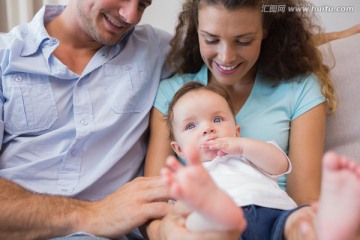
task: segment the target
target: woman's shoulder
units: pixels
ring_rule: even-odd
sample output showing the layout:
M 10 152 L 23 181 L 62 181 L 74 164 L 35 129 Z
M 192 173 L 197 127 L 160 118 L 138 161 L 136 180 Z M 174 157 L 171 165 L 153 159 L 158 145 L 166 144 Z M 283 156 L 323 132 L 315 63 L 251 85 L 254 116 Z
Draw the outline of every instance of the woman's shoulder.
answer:
M 184 85 L 189 82 L 199 82 L 205 85 L 207 85 L 208 80 L 207 79 L 207 74 L 206 67 L 202 67 L 200 71 L 196 73 L 177 74 L 171 77 L 172 78 L 165 79 L 160 82 L 159 90 L 163 90 L 173 92 L 173 94 Z
M 265 91 L 269 91 L 272 92 L 276 89 L 280 91 L 284 91 L 290 94 L 290 92 L 294 93 L 295 92 L 300 92 L 300 93 L 307 89 L 313 89 L 313 90 L 318 92 L 321 87 L 320 81 L 318 79 L 315 74 L 305 74 L 301 75 L 288 79 L 283 79 L 278 82 L 272 80 L 264 75 L 258 74 L 257 79 L 257 84 L 259 88 Z
M 207 68 L 204 66 L 199 72 L 195 73 L 179 74 L 175 75 L 172 77 L 167 79 L 161 80 L 156 97 L 154 103 L 154 107 L 155 107 L 161 112 L 166 115 L 169 101 L 170 101 L 178 90 L 184 85 L 189 82 L 199 82 L 205 85 L 207 85 L 208 80 L 207 79 Z
M 184 74 L 182 75 L 175 75 L 167 79 L 162 80 L 160 83 L 159 89 L 177 89 L 186 84 L 187 82 L 196 81 L 195 77 L 194 79 L 194 74 Z
M 319 96 L 320 98 L 323 96 L 321 92 L 321 84 L 315 74 L 304 74 L 290 79 L 288 88 L 292 88 L 291 89 L 294 95 L 299 97 L 303 96 L 310 97 L 318 98 Z
M 257 78 L 262 85 L 274 86 L 279 85 L 290 86 L 296 84 L 294 85 L 299 85 L 316 84 L 320 84 L 320 83 L 316 75 L 312 73 L 306 74 L 302 74 L 292 77 L 288 79 L 284 79 L 284 78 L 279 81 L 276 81 L 265 75 L 261 73 L 258 73 L 256 78 Z
M 279 82 L 272 81 L 268 78 L 261 76 L 257 77 L 256 83 L 256 87 L 254 91 L 253 98 L 257 99 L 257 102 L 260 102 L 264 105 L 269 105 L 278 106 L 283 109 L 287 109 L 289 116 L 295 116 L 300 115 L 303 111 L 303 109 L 307 110 L 312 107 L 324 101 L 324 97 L 321 91 L 321 85 L 317 77 L 313 74 L 308 74 L 295 77 L 291 79 L 283 80 Z
M 296 84 L 297 85 L 303 86 L 307 85 L 312 84 L 320 85 L 320 83 L 316 75 L 312 73 L 308 73 L 310 74 L 305 74 L 299 75 L 288 80 L 288 82 L 291 82 Z

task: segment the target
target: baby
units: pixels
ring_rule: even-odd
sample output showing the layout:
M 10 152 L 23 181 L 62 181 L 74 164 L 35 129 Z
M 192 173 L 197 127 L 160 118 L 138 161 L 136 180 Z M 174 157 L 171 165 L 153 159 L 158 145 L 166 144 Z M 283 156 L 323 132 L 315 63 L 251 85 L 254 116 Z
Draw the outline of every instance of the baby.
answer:
M 177 92 L 169 106 L 168 122 L 172 140 L 171 145 L 177 155 L 187 160 L 187 166 L 183 166 L 175 157 L 168 157 L 166 168 L 162 168 L 162 175 L 175 198 L 181 200 L 194 211 L 188 216 L 186 224 L 187 228 L 193 231 L 217 230 L 222 231 L 234 229 L 244 230 L 242 239 L 266 239 L 270 236 L 274 239 L 282 239 L 291 225 L 300 215 L 300 211 L 307 211 L 309 207 L 297 207 L 293 200 L 279 187 L 275 178 L 292 170 L 290 162 L 284 153 L 274 144 L 240 137 L 240 128 L 236 126 L 233 109 L 228 95 L 225 90 L 212 86 L 204 86 L 198 83 L 190 83 L 185 85 Z M 317 234 L 320 240 L 350 239 L 355 235 L 360 222 L 360 201 L 356 200 L 360 198 L 360 172 L 359 167 L 349 160 L 337 156 L 333 154 L 327 154 L 324 158 L 322 191 L 317 213 L 314 220 Z M 339 223 L 335 222 L 342 215 L 345 219 Z M 346 215 L 339 214 L 337 210 L 345 211 Z M 337 192 L 344 193 L 340 196 Z M 341 186 L 343 182 L 348 184 Z

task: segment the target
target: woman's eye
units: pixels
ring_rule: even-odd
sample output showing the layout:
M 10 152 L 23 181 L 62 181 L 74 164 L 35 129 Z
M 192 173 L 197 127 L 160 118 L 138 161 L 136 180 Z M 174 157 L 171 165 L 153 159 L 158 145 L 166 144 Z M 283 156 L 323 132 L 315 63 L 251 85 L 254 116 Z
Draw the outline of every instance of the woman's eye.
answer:
M 189 124 L 186 126 L 186 128 L 187 130 L 195 128 L 195 124 L 191 124 L 193 123 Z
M 245 41 L 247 42 L 243 41 L 239 41 L 238 44 L 242 46 L 247 46 L 251 44 L 251 41 Z
M 218 42 L 217 40 L 208 40 L 206 39 L 204 40 L 206 44 L 214 44 Z
M 213 121 L 215 122 L 213 123 L 217 123 L 222 122 L 222 118 L 220 117 L 215 117 Z

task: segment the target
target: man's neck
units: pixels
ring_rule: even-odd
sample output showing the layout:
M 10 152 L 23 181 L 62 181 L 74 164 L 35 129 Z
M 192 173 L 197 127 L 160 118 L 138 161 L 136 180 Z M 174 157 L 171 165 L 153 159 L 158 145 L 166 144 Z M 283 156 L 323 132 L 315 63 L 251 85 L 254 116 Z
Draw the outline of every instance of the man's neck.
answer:
M 70 10 L 68 6 L 60 15 L 46 25 L 45 27 L 49 35 L 59 40 L 59 45 L 52 54 L 57 58 L 72 71 L 80 75 L 83 71 L 93 56 L 102 46 L 102 45 L 93 40 L 81 27 L 79 22 L 75 16 L 75 15 L 71 13 L 71 8 Z

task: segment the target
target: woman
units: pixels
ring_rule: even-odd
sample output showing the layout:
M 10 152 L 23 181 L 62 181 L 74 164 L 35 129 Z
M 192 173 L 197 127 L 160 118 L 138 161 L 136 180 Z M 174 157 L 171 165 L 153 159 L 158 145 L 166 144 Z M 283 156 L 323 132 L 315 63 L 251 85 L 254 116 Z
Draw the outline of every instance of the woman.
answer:
M 145 176 L 158 175 L 168 155 L 173 154 L 170 146 L 169 131 L 163 119 L 167 112 L 167 104 L 178 89 L 188 81 L 197 81 L 207 85 L 220 85 L 227 90 L 233 103 L 237 122 L 242 128 L 241 136 L 265 141 L 274 140 L 288 155 L 292 163 L 293 171 L 279 183 L 295 201 L 298 205 L 309 204 L 318 199 L 320 190 L 321 158 L 323 154 L 325 129 L 326 111 L 333 112 L 336 105 L 333 86 L 329 79 L 329 68 L 322 64 L 322 59 L 312 35 L 319 28 L 314 24 L 313 16 L 306 12 L 295 12 L 287 11 L 292 7 L 304 7 L 310 3 L 302 0 L 273 1 L 249 0 L 185 0 L 176 30 L 176 34 L 172 40 L 172 49 L 168 58 L 175 66 L 179 74 L 161 83 L 157 95 L 152 112 L 150 126 L 150 139 L 145 168 Z M 270 6 L 278 11 L 263 11 Z

